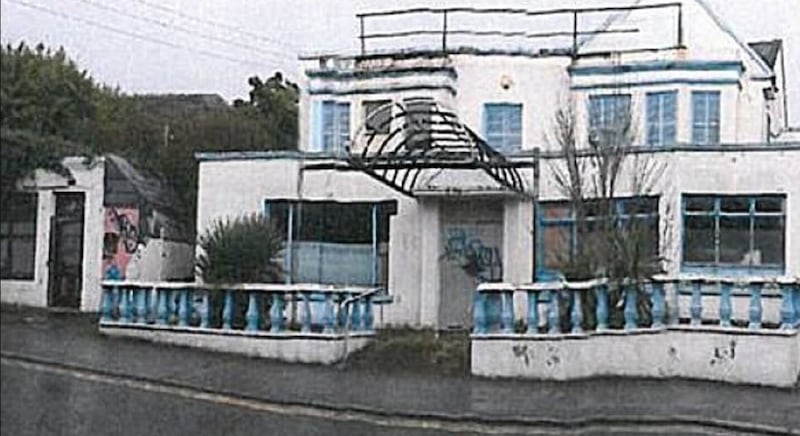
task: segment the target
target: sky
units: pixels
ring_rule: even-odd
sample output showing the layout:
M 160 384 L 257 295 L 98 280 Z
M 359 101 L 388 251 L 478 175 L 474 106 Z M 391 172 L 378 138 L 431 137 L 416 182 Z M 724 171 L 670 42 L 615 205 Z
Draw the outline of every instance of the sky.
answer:
M 278 69 L 295 82 L 302 78 L 297 55 L 324 52 L 351 52 L 358 49 L 358 21 L 354 14 L 361 12 L 420 6 L 439 7 L 450 6 L 548 8 L 555 6 L 597 6 L 633 2 L 629 0 L 427 0 L 327 0 L 0 0 L 0 38 L 4 44 L 24 41 L 32 45 L 41 42 L 53 47 L 63 46 L 80 67 L 87 69 L 96 80 L 131 93 L 216 93 L 229 100 L 248 96 L 247 78 L 254 75 L 268 76 Z M 791 124 L 800 126 L 800 24 L 800 0 L 706 0 L 720 17 L 745 41 L 779 38 L 784 39 Z

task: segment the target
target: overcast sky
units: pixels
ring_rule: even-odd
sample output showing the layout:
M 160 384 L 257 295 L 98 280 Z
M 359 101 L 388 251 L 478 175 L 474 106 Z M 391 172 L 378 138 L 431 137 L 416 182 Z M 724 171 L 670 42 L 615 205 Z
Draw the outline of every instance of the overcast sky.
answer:
M 284 71 L 292 80 L 299 80 L 297 54 L 325 51 L 352 51 L 358 47 L 356 12 L 415 6 L 443 6 L 445 2 L 432 0 L 368 0 L 346 1 L 301 0 L 0 0 L 0 32 L 3 43 L 42 42 L 49 46 L 64 46 L 71 57 L 97 80 L 128 92 L 145 93 L 183 92 L 218 93 L 228 99 L 247 96 L 247 78 L 256 74 L 266 77 L 276 70 Z M 800 28 L 797 23 L 800 12 L 800 0 L 706 0 L 744 41 L 782 38 L 786 46 L 786 63 L 792 124 L 800 125 Z M 634 0 L 461 0 L 446 2 L 447 6 L 518 7 L 533 9 L 552 6 L 603 5 Z

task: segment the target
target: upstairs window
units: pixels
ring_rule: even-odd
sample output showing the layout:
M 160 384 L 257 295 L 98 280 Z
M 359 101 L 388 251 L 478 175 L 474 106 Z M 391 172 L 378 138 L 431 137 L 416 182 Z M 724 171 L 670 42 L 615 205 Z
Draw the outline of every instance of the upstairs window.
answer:
M 344 150 L 350 138 L 350 102 L 322 101 L 322 121 L 321 125 L 322 151 L 327 152 L 338 152 Z
M 364 121 L 368 132 L 379 134 L 387 134 L 390 132 L 391 116 L 391 100 L 378 100 L 374 101 L 365 101 L 363 105 Z
M 652 146 L 662 146 L 675 144 L 676 140 L 676 124 L 677 92 L 673 91 L 664 92 L 646 93 L 646 102 L 647 145 Z
M 732 196 L 684 195 L 683 200 L 683 263 L 684 267 L 725 268 L 741 269 L 750 272 L 766 269 L 783 270 L 785 259 L 785 197 L 781 195 Z
M 0 279 L 34 280 L 34 273 L 36 242 L 36 231 L 37 197 L 35 193 L 14 193 L 2 208 L 0 215 Z
M 510 153 L 521 149 L 522 137 L 522 104 L 494 103 L 485 104 L 484 111 L 484 124 L 485 136 L 488 144 L 496 150 L 506 153 Z
M 597 141 L 608 141 L 628 133 L 630 126 L 631 116 L 630 112 L 631 104 L 631 96 L 628 94 L 610 94 L 606 95 L 589 96 L 589 130 L 590 140 Z
M 719 144 L 720 140 L 720 93 L 717 91 L 694 91 L 692 94 L 692 143 L 699 145 Z

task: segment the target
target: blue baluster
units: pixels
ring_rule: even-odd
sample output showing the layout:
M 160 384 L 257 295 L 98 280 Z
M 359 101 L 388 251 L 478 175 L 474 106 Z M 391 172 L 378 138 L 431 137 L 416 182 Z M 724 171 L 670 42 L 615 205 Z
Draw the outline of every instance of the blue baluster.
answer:
M 325 293 L 325 302 L 323 318 L 323 332 L 329 334 L 334 332 L 334 299 L 332 293 Z
M 513 297 L 513 291 L 503 290 L 500 295 L 501 297 L 501 329 L 503 333 L 514 333 L 514 320 Z
M 374 296 L 370 295 L 365 298 L 364 304 L 363 323 L 363 330 L 368 331 L 372 331 L 374 327 L 373 302 L 373 297 Z
M 761 326 L 762 312 L 761 295 L 763 283 L 757 282 L 751 282 L 749 287 L 750 289 L 749 319 L 749 323 L 748 327 L 751 329 L 759 329 Z
M 573 304 L 571 316 L 571 323 L 572 327 L 571 332 L 577 334 L 583 332 L 582 324 L 583 320 L 582 307 L 582 297 L 581 295 L 583 291 L 579 291 L 573 290 L 572 295 Z
M 651 293 L 652 305 L 652 313 L 653 319 L 652 326 L 655 328 L 663 328 L 664 326 L 665 305 L 664 284 L 660 281 L 654 281 L 651 285 L 652 295 Z
M 353 300 L 351 304 L 352 308 L 351 309 L 351 328 L 353 331 L 357 331 L 361 329 L 361 313 L 360 300 Z
M 692 293 L 690 310 L 691 318 L 690 325 L 700 325 L 702 321 L 702 280 L 698 279 L 692 280 Z
M 555 334 L 560 333 L 560 326 L 559 301 L 559 295 L 558 291 L 546 291 L 545 295 L 549 296 L 548 315 L 548 334 Z
M 473 310 L 473 329 L 476 334 L 487 334 L 487 327 L 486 298 L 484 293 L 478 290 L 477 289 L 474 295 Z
M 781 313 L 781 329 L 793 329 L 795 324 L 795 318 L 796 316 L 793 298 L 793 287 L 791 282 L 781 282 L 780 287 L 782 296 Z
M 180 291 L 179 298 L 179 305 L 178 312 L 179 322 L 179 326 L 184 327 L 189 326 L 189 320 L 191 313 L 189 298 L 189 291 L 185 289 Z
M 156 287 L 155 286 L 146 291 L 146 302 L 148 314 L 148 322 L 155 321 L 157 314 L 158 307 L 157 306 L 157 300 Z
M 637 328 L 637 290 L 635 284 L 628 284 L 624 286 L 625 298 L 625 304 L 623 312 L 625 321 L 624 330 L 633 330 Z
M 120 287 L 119 298 L 120 322 L 125 323 L 129 323 L 131 320 L 131 310 L 128 293 L 128 290 L 126 286 Z
M 246 330 L 249 331 L 254 332 L 259 330 L 260 322 L 259 297 L 259 293 L 255 291 L 251 291 L 248 295 L 248 307 L 246 315 Z
M 724 280 L 720 282 L 720 292 L 721 296 L 719 312 L 720 318 L 720 325 L 724 327 L 731 327 L 732 305 L 731 299 L 732 295 L 732 288 L 733 284 L 728 281 Z
M 677 280 L 671 281 L 673 291 L 671 295 L 671 303 L 669 309 L 669 314 L 668 325 L 678 325 L 680 322 L 680 294 L 681 282 Z
M 270 331 L 273 333 L 283 332 L 284 328 L 284 318 L 283 314 L 284 310 L 284 294 L 277 292 L 272 294 L 272 306 L 270 312 L 270 323 L 271 321 Z
M 347 299 L 348 295 L 344 293 L 338 294 L 338 300 L 337 304 L 338 310 L 336 319 L 337 327 L 341 329 L 345 328 L 345 325 L 348 319 L 349 309 L 348 305 L 345 305 L 344 302 Z
M 113 309 L 113 288 L 109 286 L 103 286 L 103 294 L 101 308 L 101 322 L 110 322 L 114 319 L 112 317 Z
M 530 334 L 534 334 L 538 333 L 539 316 L 538 309 L 538 291 L 534 290 L 527 290 L 528 298 L 528 315 L 527 324 L 528 322 L 527 333 Z
M 608 284 L 602 283 L 595 288 L 597 299 L 596 309 L 597 325 L 597 330 L 603 330 L 608 329 L 608 318 L 609 314 L 608 305 Z
M 209 322 L 211 311 L 211 305 L 210 290 L 206 290 L 202 296 L 202 308 L 200 314 L 200 328 L 209 328 L 210 322 Z
M 158 313 L 158 319 L 157 323 L 160 325 L 167 325 L 169 321 L 169 313 L 168 296 L 172 294 L 170 291 L 163 289 L 157 289 L 157 293 L 158 307 L 157 311 Z
M 133 290 L 134 294 L 137 305 L 136 306 L 136 322 L 142 324 L 146 323 L 147 308 L 146 301 L 146 288 L 139 287 Z
M 794 305 L 796 317 L 795 318 L 795 327 L 800 329 L 800 278 L 796 278 L 795 281 L 793 294 L 794 296 L 793 301 L 794 299 Z
M 311 299 L 311 293 L 307 291 L 303 291 L 301 294 L 303 301 L 303 305 L 304 315 L 301 328 L 301 332 L 311 332 L 312 318 L 310 299 Z
M 230 290 L 224 290 L 224 299 L 222 315 L 222 320 L 223 328 L 228 330 L 232 329 L 232 325 L 234 305 L 234 297 L 235 299 L 234 291 Z

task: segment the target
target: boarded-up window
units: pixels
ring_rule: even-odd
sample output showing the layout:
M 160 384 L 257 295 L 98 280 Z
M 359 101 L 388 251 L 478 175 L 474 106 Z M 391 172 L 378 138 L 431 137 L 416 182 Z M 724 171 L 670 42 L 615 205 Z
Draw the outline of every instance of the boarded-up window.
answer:
M 388 134 L 390 130 L 391 118 L 391 100 L 378 100 L 376 101 L 364 101 L 363 106 L 364 120 L 368 131 L 380 134 Z
M 33 280 L 34 276 L 35 255 L 36 247 L 36 233 L 37 197 L 35 193 L 16 193 L 11 195 L 9 200 L 2 206 L 0 216 L 0 277 L 7 279 Z

